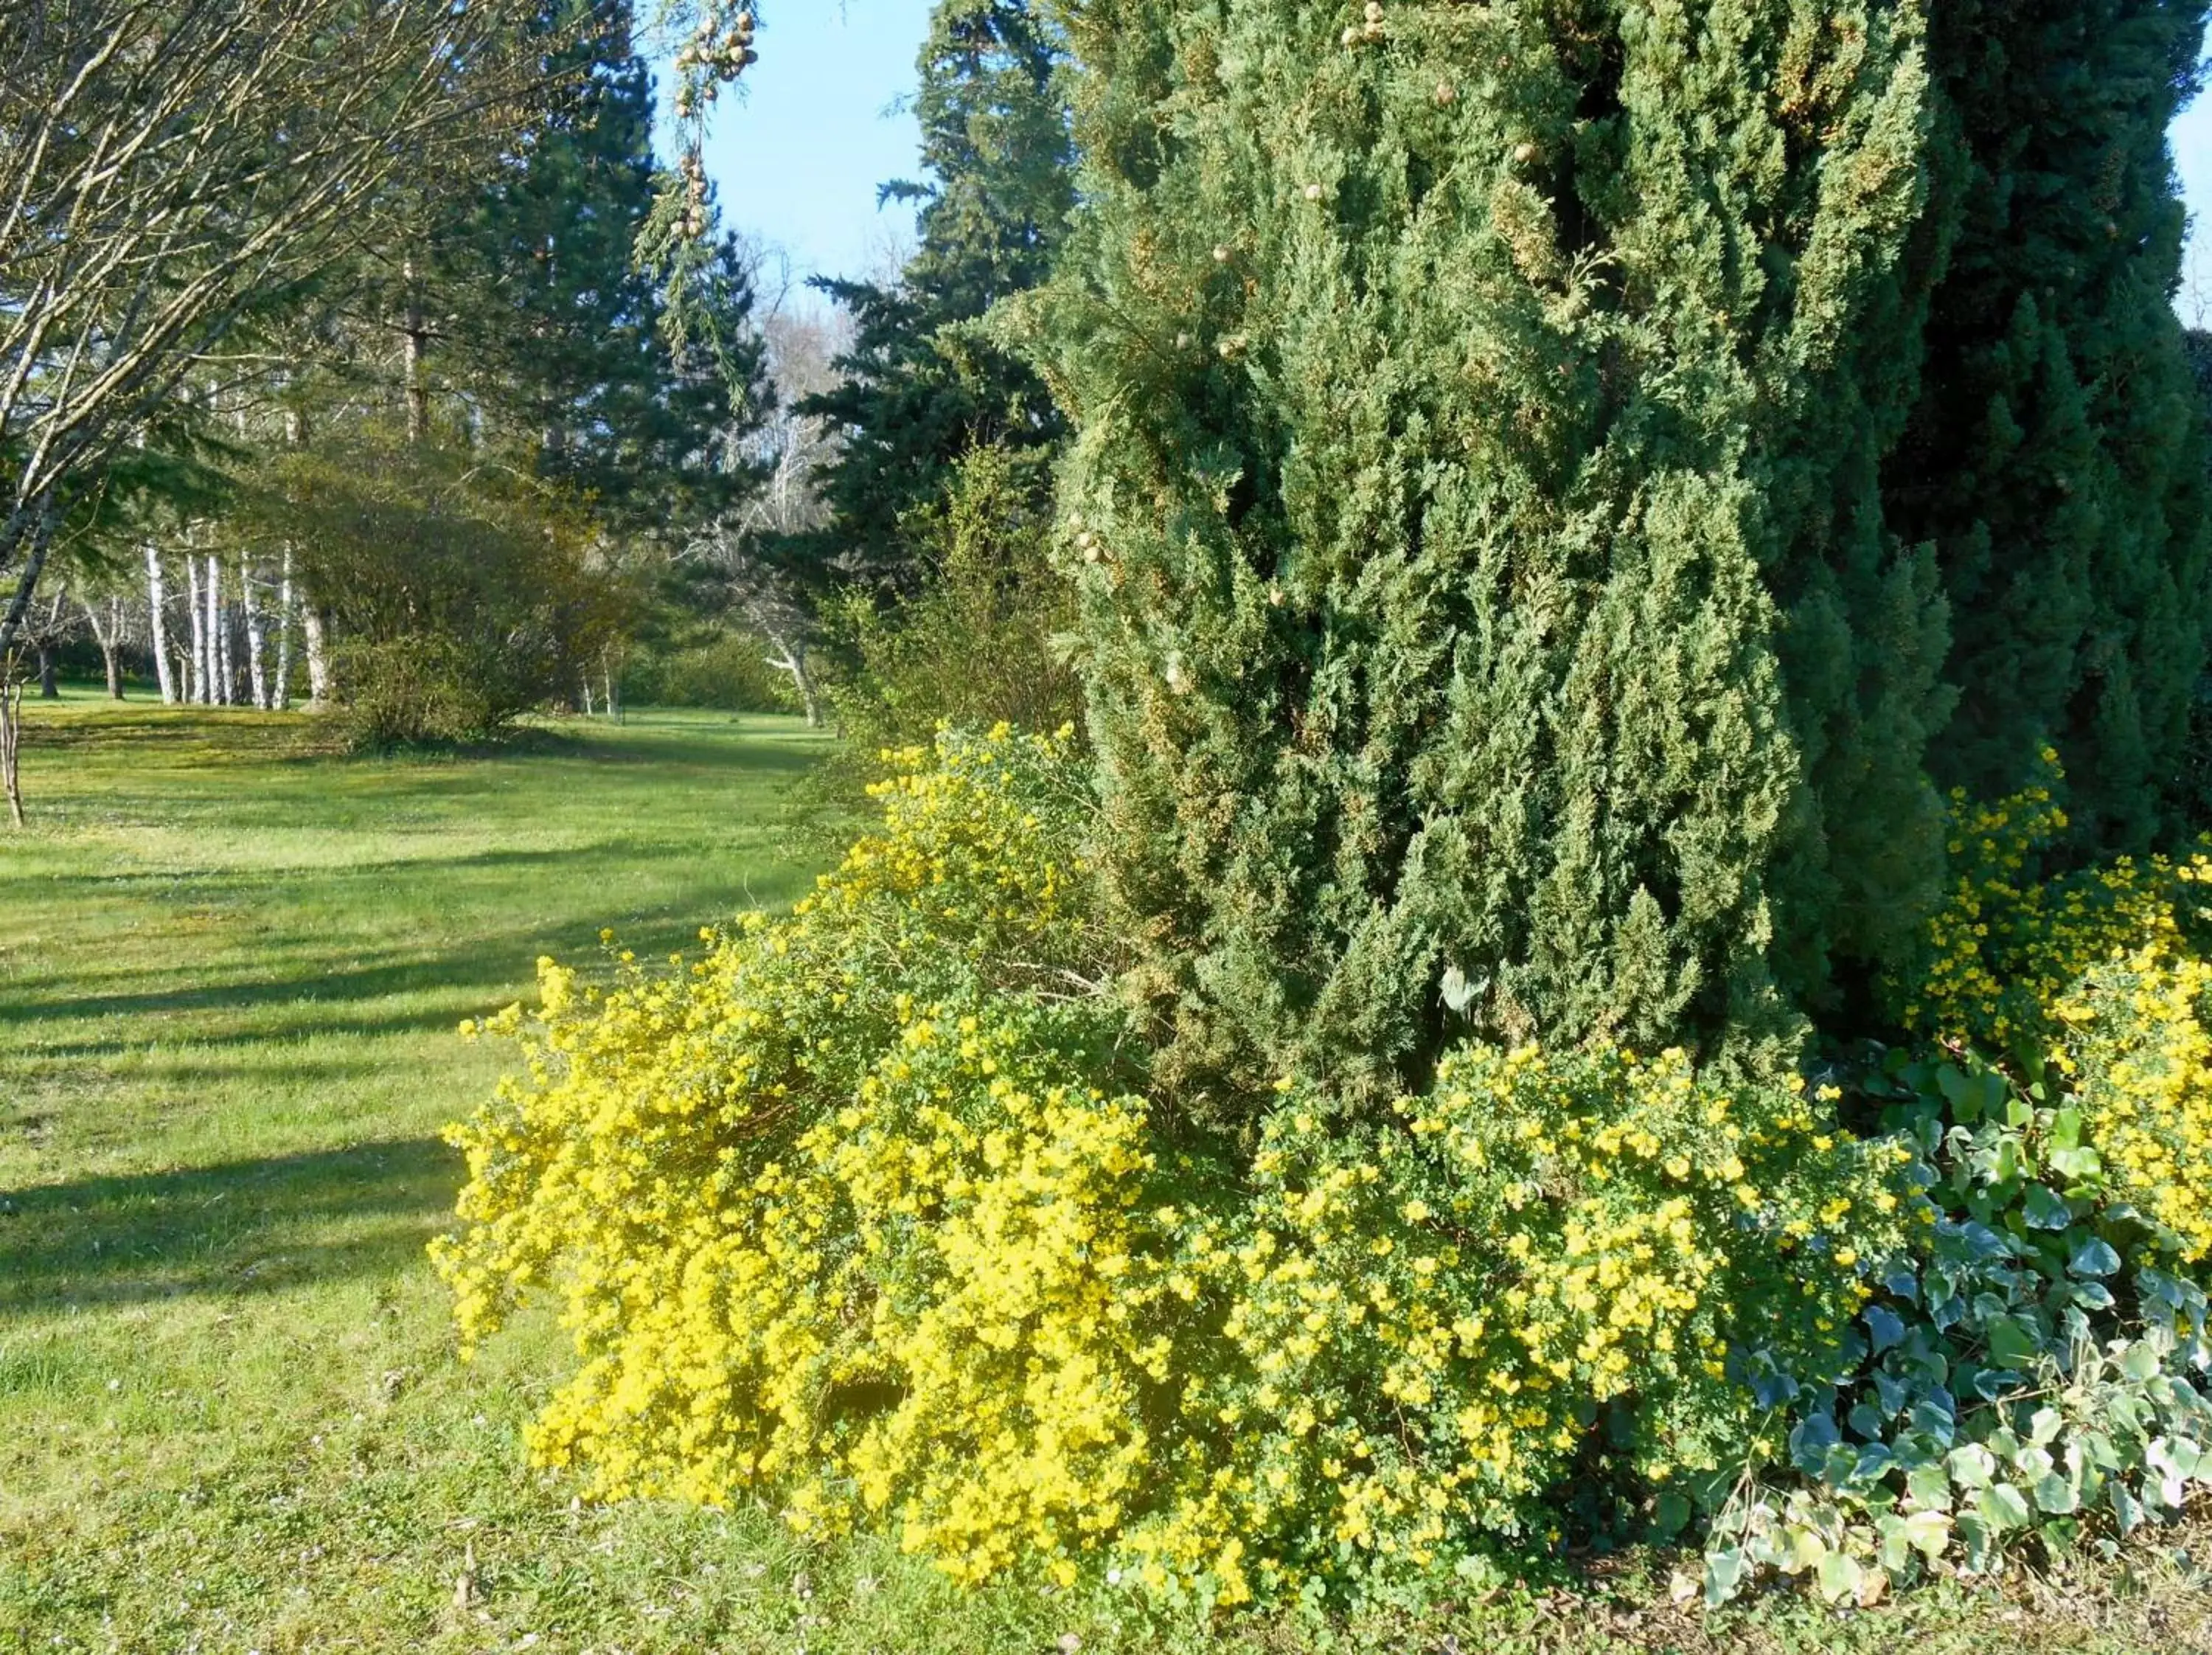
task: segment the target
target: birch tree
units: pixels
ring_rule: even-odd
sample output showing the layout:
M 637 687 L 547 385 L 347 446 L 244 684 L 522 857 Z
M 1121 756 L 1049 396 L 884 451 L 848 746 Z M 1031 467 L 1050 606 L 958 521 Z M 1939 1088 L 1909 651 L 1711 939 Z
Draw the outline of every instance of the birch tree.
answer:
M 178 699 L 176 679 L 170 661 L 167 620 L 167 591 L 165 574 L 157 547 L 150 539 L 143 545 L 146 570 L 149 636 L 160 697 L 164 704 L 173 704 Z
M 723 583 L 731 609 L 769 645 L 768 664 L 790 677 L 811 727 L 825 722 L 820 690 L 809 654 L 815 622 L 801 587 L 780 552 L 799 536 L 822 529 L 830 516 L 817 480 L 836 450 L 838 430 L 830 417 L 799 411 L 801 403 L 834 386 L 841 336 L 834 319 L 780 309 L 769 315 L 763 328 L 775 404 L 758 426 L 738 442 L 738 459 L 758 469 L 762 480 L 757 490 L 695 540 L 690 555 L 709 566 Z

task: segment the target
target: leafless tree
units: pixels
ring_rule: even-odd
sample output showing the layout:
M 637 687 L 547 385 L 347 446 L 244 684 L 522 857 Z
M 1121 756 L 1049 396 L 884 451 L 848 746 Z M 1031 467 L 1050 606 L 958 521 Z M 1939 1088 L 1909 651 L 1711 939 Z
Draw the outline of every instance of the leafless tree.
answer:
M 18 0 L 0 9 L 0 577 L 14 588 L 0 617 L 0 656 L 12 650 L 62 514 L 156 405 L 244 319 L 340 259 L 379 217 L 449 167 L 473 165 L 520 117 L 538 58 L 520 49 L 529 0 L 479 0 L 465 7 L 422 0 Z
M 820 527 L 829 516 L 817 484 L 820 470 L 834 455 L 839 435 L 829 420 L 796 411 L 799 401 L 836 383 L 835 360 L 845 343 L 839 314 L 788 303 L 788 285 L 762 324 L 777 405 L 740 446 L 738 459 L 763 471 L 763 486 L 698 539 L 690 551 L 720 574 L 735 613 L 769 646 L 769 664 L 790 675 L 811 726 L 825 721 L 820 691 L 809 657 L 813 618 L 789 574 L 769 556 L 770 548 L 791 536 Z

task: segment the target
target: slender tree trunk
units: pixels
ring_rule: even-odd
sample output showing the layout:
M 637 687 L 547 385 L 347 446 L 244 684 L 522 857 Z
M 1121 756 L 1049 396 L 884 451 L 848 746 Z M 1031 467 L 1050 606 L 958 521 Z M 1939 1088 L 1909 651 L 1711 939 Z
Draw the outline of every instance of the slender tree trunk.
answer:
M 594 715 L 594 697 L 589 672 L 586 672 L 580 676 L 583 712 L 585 716 L 589 717 Z
M 268 710 L 272 704 L 269 695 L 264 659 L 265 629 L 264 617 L 256 594 L 251 561 L 241 556 L 239 565 L 239 579 L 242 618 L 245 633 L 251 703 L 257 710 Z
M 790 674 L 801 699 L 806 721 L 810 727 L 820 728 L 825 723 L 818 689 L 808 663 L 805 643 L 794 636 L 781 629 L 769 629 L 767 635 L 778 654 L 769 658 L 769 665 Z
M 416 284 L 414 262 L 410 257 L 403 262 L 403 279 L 406 285 L 404 350 L 404 368 L 407 440 L 411 443 L 420 443 L 427 434 L 429 395 L 423 377 L 425 326 L 419 291 Z
M 166 610 L 167 595 L 163 569 L 155 546 L 149 541 L 144 546 L 147 569 L 149 635 L 159 691 L 163 705 L 173 704 L 177 698 L 176 684 L 169 659 Z
M 21 716 L 21 685 L 13 655 L 0 655 L 0 789 L 4 789 L 13 827 L 21 831 L 26 824 L 21 790 L 19 762 Z
M 328 705 L 331 686 L 325 620 L 310 594 L 303 594 L 301 603 L 301 622 L 310 691 L 309 707 L 311 711 L 321 711 Z
M 621 717 L 621 709 L 616 689 L 616 682 L 611 671 L 611 651 L 603 648 L 601 660 L 605 706 L 609 717 L 619 723 Z
M 104 623 L 99 607 L 88 600 L 80 599 L 86 620 L 102 654 L 107 691 L 112 700 L 124 700 L 118 653 L 122 636 L 122 618 L 120 599 L 111 596 L 108 601 L 108 618 Z
M 200 596 L 198 558 L 188 548 L 185 559 L 188 581 L 187 606 L 191 653 L 191 674 L 187 692 L 190 703 L 202 705 L 209 703 L 210 695 L 204 621 L 205 609 Z
M 228 705 L 231 700 L 231 668 L 228 618 L 222 599 L 219 562 L 215 553 L 207 555 L 203 586 L 207 609 L 206 623 L 210 643 L 210 671 L 212 692 L 210 704 L 221 706 Z
M 36 647 L 39 666 L 40 696 L 41 699 L 51 700 L 59 699 L 57 671 L 50 646 L 42 641 Z
M 283 550 L 277 610 L 274 705 L 277 710 L 289 710 L 290 703 L 291 638 L 291 618 L 294 599 L 291 547 L 288 543 Z

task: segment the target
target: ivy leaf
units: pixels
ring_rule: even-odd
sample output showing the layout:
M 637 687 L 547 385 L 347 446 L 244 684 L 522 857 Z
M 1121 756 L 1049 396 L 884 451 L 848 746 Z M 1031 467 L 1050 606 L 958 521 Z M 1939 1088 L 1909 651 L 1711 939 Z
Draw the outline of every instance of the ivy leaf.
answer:
M 2139 1340 L 2131 1344 L 2121 1358 L 2118 1364 L 2121 1373 L 2126 1378 L 2137 1383 L 2148 1383 L 2157 1372 L 2160 1365 L 2159 1351 L 2147 1340 Z
M 2022 1205 L 2025 1221 L 2031 1227 L 2047 1230 L 2063 1230 L 2074 1221 L 2071 1209 L 2063 1197 L 2041 1183 L 2033 1183 L 2026 1187 Z
M 1984 1488 L 1992 1482 L 1996 1468 L 1996 1460 L 1988 1449 L 1977 1443 L 1968 1443 L 1953 1451 L 1947 1461 L 1953 1480 L 1960 1486 L 1972 1489 Z
M 1934 1512 L 1947 1512 L 1951 1504 L 1951 1479 L 1942 1466 L 1931 1464 L 1917 1468 L 1907 1475 L 1907 1491 L 1910 1498 L 1918 1506 Z
M 1993 1529 L 2001 1531 L 2028 1526 L 2032 1520 L 2032 1511 L 2027 1498 L 2019 1488 L 2008 1482 L 1996 1482 L 1979 1490 L 1977 1498 L 1977 1511 Z
M 1741 1548 L 1724 1548 L 1708 1553 L 1705 1559 L 1705 1595 L 1707 1606 L 1717 1608 L 1729 1602 L 1740 1589 L 1746 1570 L 1746 1561 Z
M 1986 1330 L 1991 1360 L 1999 1366 L 2015 1369 L 2029 1366 L 2040 1353 L 2041 1344 L 2032 1329 L 2014 1317 L 2008 1315 L 1992 1317 Z
M 2094 1177 L 2101 1171 L 2101 1160 L 2096 1151 L 2087 1147 L 2057 1147 L 2050 1151 L 2046 1158 L 2051 1169 L 2063 1177 L 2077 1183 Z
M 1824 1470 L 1828 1451 L 1840 1442 L 1840 1433 L 1833 1420 L 1826 1415 L 1814 1415 L 1799 1422 L 1790 1433 L 1789 1446 L 1793 1463 L 1808 1476 L 1817 1476 Z
M 2064 1419 L 2057 1409 L 2046 1405 L 2036 1409 L 2030 1421 L 2030 1441 L 2035 1447 L 2045 1447 L 2056 1439 L 2063 1429 Z
M 2116 1273 L 2121 1268 L 2121 1260 L 2114 1249 L 2101 1238 L 2092 1236 L 2085 1239 L 2075 1247 L 2069 1261 L 2068 1268 L 2070 1274 L 2083 1277 L 2101 1278 Z
M 1856 1598 L 1863 1584 L 1863 1571 L 1859 1562 L 1844 1552 L 1831 1551 L 1822 1559 L 1818 1571 L 1820 1593 L 1830 1603 L 1840 1603 Z
M 2069 1295 L 2076 1305 L 2097 1311 L 2112 1310 L 2117 1302 L 2112 1292 L 2100 1281 L 2091 1281 L 2074 1283 L 2069 1290 Z
M 1935 1510 L 1923 1510 L 1909 1514 L 1904 1521 L 1905 1535 L 1909 1543 L 1932 1563 L 1941 1556 L 1949 1543 L 1953 1525 L 1952 1519 L 1947 1512 Z
M 1901 1342 L 1905 1336 L 1905 1323 L 1896 1313 L 1881 1305 L 1869 1305 L 1862 1316 L 1868 1328 L 1872 1351 L 1877 1354 Z
M 2075 1482 L 2054 1471 L 2045 1473 L 2036 1480 L 2033 1488 L 2036 1504 L 2044 1512 L 2057 1515 L 2071 1514 L 2079 1509 L 2080 1492 Z

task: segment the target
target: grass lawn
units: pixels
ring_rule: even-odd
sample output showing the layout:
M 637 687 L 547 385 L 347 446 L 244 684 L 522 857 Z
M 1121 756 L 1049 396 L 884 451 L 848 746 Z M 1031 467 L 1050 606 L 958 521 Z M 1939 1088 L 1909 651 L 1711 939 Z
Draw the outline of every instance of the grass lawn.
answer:
M 1336 1646 L 1431 1651 L 1667 1650 L 2212 1652 L 2212 1590 L 2201 1562 L 2145 1548 L 2088 1592 L 2055 1584 L 1996 1597 L 1940 1588 L 1849 1618 L 1786 1596 L 1709 1622 L 1668 1609 L 1635 1561 L 1575 1592 L 1528 1586 L 1415 1625 L 1384 1617 L 1336 1628 L 1245 1620 L 1218 1633 L 1146 1618 L 1126 1601 L 1014 1586 L 965 1596 L 880 1543 L 803 1548 L 763 1513 L 580 1506 L 562 1482 L 524 1466 L 518 1431 L 562 1371 L 558 1331 L 526 1319 L 465 1369 L 454 1360 L 443 1293 L 422 1258 L 459 1180 L 437 1129 L 487 1092 L 503 1054 L 461 1043 L 453 1025 L 521 995 L 539 953 L 588 958 L 609 925 L 643 957 L 684 946 L 702 922 L 793 895 L 814 857 L 781 793 L 825 747 L 790 720 L 667 713 L 546 736 L 494 757 L 362 761 L 327 751 L 309 718 L 115 707 L 82 697 L 32 708 L 23 768 L 33 827 L 0 843 L 0 1655 L 13 1651 L 870 1651 L 1224 1648 L 1293 1652 Z

